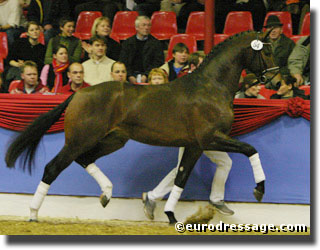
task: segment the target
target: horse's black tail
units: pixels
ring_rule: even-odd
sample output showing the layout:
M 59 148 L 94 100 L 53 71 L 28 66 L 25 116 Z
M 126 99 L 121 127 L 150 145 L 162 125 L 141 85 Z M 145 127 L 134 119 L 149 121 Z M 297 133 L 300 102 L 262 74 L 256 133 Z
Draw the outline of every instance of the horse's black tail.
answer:
M 27 162 L 30 175 L 31 173 L 32 167 L 36 150 L 39 143 L 41 139 L 45 133 L 54 123 L 58 121 L 60 117 L 74 96 L 72 95 L 65 100 L 65 101 L 48 112 L 40 116 L 34 120 L 32 124 L 27 127 L 21 134 L 16 137 L 10 145 L 6 153 L 5 160 L 8 168 L 13 168 L 18 157 L 23 153 L 23 164 L 20 166 L 25 170 Z

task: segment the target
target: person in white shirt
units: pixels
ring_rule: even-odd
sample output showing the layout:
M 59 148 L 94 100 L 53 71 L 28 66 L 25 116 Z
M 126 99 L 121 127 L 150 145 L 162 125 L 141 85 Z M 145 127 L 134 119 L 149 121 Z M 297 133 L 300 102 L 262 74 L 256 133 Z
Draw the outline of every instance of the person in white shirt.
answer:
M 19 0 L 0 0 L 0 32 L 5 32 L 7 33 L 8 41 L 8 46 L 11 47 L 15 39 L 17 39 L 23 31 L 23 29 L 20 25 L 22 12 L 22 9 L 20 5 Z
M 82 63 L 84 68 L 85 76 L 84 80 L 91 86 L 99 84 L 103 82 L 109 81 L 113 80 L 111 76 L 111 67 L 115 61 L 105 56 L 107 47 L 105 39 L 103 37 L 93 36 L 89 42 L 91 46 L 91 59 L 90 59 Z

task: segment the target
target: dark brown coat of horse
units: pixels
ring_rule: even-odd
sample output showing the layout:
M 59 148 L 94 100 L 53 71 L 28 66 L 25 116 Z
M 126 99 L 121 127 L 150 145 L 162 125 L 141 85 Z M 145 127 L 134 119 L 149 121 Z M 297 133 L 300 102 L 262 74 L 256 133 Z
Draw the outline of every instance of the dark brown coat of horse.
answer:
M 42 182 L 50 185 L 65 168 L 75 161 L 85 168 L 102 156 L 107 155 L 123 147 L 129 139 L 152 145 L 164 146 L 185 147 L 185 152 L 174 184 L 183 189 L 194 165 L 204 150 L 212 150 L 242 153 L 249 157 L 258 153 L 251 145 L 239 141 L 228 136 L 234 119 L 233 106 L 234 95 L 239 88 L 238 84 L 241 72 L 245 68 L 259 75 L 268 68 L 274 67 L 270 46 L 266 45 L 260 50 L 254 50 L 251 46 L 251 42 L 257 39 L 263 42 L 268 34 L 259 34 L 255 32 L 243 32 L 228 39 L 214 48 L 199 68 L 190 74 L 164 85 L 133 85 L 128 83 L 106 82 L 92 87 L 79 90 L 64 102 L 51 111 L 39 117 L 25 131 L 20 134 L 10 146 L 6 155 L 6 162 L 8 167 L 13 167 L 16 160 L 23 152 L 27 151 L 23 167 L 27 163 L 30 172 L 33 158 L 37 145 L 46 131 L 61 115 L 65 109 L 65 145 L 55 158 L 48 163 L 45 169 Z M 258 195 L 257 199 L 261 201 L 264 191 L 264 179 L 257 184 L 256 191 Z M 170 221 L 174 222 L 173 210 L 168 212 L 172 212 L 169 217 Z M 279 75 L 272 80 L 279 81 Z

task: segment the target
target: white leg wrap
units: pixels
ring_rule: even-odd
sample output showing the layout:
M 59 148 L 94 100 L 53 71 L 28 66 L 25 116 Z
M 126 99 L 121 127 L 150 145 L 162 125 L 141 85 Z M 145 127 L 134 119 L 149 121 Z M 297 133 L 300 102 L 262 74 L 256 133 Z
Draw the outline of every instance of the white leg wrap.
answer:
M 204 153 L 211 161 L 216 163 L 217 165 L 216 171 L 213 179 L 211 188 L 210 199 L 213 202 L 218 202 L 222 200 L 224 200 L 225 188 L 225 184 L 227 180 L 232 165 L 232 161 L 228 154 L 226 152 L 212 151 L 204 151 Z
M 174 185 L 171 192 L 169 197 L 165 205 L 164 211 L 167 212 L 174 212 L 175 207 L 183 191 L 183 189 L 175 185 Z
M 255 154 L 248 158 L 249 159 L 252 166 L 255 182 L 258 183 L 265 180 L 265 176 L 258 153 Z
M 112 183 L 104 173 L 98 168 L 96 164 L 93 163 L 89 165 L 84 169 L 97 181 L 103 193 L 110 199 L 112 196 L 112 190 L 113 186 Z
M 44 199 L 47 194 L 50 187 L 51 186 L 41 181 L 38 186 L 36 191 L 32 199 L 30 206 L 30 219 L 33 220 L 37 220 L 38 211 L 40 208 L 42 204 Z

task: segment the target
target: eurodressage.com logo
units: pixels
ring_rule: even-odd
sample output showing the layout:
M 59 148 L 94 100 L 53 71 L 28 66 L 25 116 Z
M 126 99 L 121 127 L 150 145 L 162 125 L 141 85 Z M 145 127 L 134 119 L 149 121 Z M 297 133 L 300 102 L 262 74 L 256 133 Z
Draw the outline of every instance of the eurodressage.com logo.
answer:
M 272 224 L 259 224 L 261 225 L 255 224 L 226 224 L 223 222 L 221 220 L 219 224 L 185 224 L 181 222 L 177 222 L 175 225 L 175 230 L 180 233 L 189 232 L 208 232 L 206 231 L 226 233 L 231 232 L 253 232 L 267 234 L 270 232 L 307 232 L 308 228 L 303 224 L 282 224 L 278 227 Z

